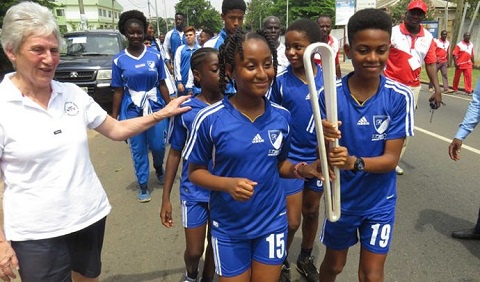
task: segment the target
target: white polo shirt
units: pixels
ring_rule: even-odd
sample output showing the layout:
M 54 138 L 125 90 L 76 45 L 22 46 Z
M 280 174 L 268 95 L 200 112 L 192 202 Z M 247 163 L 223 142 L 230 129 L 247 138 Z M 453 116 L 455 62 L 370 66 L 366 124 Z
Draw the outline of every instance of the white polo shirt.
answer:
M 19 241 L 51 238 L 71 233 L 85 228 L 106 216 L 111 208 L 104 190 L 95 172 L 89 156 L 87 129 L 94 129 L 105 121 L 107 114 L 94 100 L 74 84 L 52 81 L 52 93 L 47 110 L 23 95 L 10 79 L 13 74 L 7 74 L 0 85 L 0 166 L 5 186 L 3 203 L 4 209 L 4 229 L 7 240 Z

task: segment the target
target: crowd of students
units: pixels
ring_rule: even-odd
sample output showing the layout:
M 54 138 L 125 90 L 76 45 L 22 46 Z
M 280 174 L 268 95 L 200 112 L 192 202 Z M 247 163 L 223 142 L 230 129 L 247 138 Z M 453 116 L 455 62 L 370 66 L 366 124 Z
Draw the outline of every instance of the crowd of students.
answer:
M 302 239 L 295 267 L 309 281 L 334 281 L 345 266 L 349 247 L 361 242 L 358 273 L 360 281 L 384 281 L 384 266 L 391 243 L 395 220 L 397 167 L 406 138 L 413 135 L 419 61 L 426 61 L 429 74 L 433 73 L 435 51 L 430 43 L 422 47 L 408 64 L 401 61 L 404 47 L 394 36 L 422 36 L 434 41 L 417 23 L 426 13 L 426 3 L 415 0 L 408 5 L 405 23 L 392 28 L 391 18 L 379 9 L 366 9 L 356 12 L 348 22 L 348 41 L 343 50 L 351 60 L 354 70 L 342 77 L 338 57 L 338 41 L 330 35 L 332 24 L 330 17 L 321 14 L 316 20 L 298 19 L 286 27 L 285 44 L 279 42 L 280 22 L 274 15 L 265 19 L 262 30 L 245 32 L 241 30 L 246 9 L 244 0 L 224 0 L 222 7 L 223 29 L 215 36 L 208 30 L 197 32 L 193 26 L 185 26 L 182 12 L 175 15 L 175 28 L 157 39 L 142 12 L 131 10 L 121 14 L 117 27 L 128 40 L 128 46 L 114 57 L 112 64 L 112 86 L 114 90 L 113 119 L 93 105 L 96 114 L 107 121 L 106 125 L 99 120 L 90 126 L 115 139 L 128 139 L 138 185 L 138 201 L 150 202 L 149 177 L 149 154 L 151 150 L 157 179 L 164 185 L 160 215 L 161 223 L 168 228 L 174 227 L 171 193 L 178 169 L 181 164 L 180 203 L 186 246 L 184 253 L 185 269 L 184 281 L 212 281 L 216 273 L 221 281 L 290 281 L 290 263 L 287 257 L 295 234 L 301 225 Z M 322 219 L 320 241 L 327 247 L 318 271 L 312 252 L 321 218 L 319 211 L 325 173 L 331 173 L 331 168 L 321 166 L 303 56 L 307 47 L 316 42 L 328 43 L 336 52 L 338 123 L 322 122 L 326 141 L 339 140 L 339 145 L 327 150 L 329 164 L 340 169 L 340 174 L 330 176 L 341 180 L 341 218 L 335 222 Z M 24 267 L 32 262 L 22 244 L 14 243 L 12 249 L 3 246 L 8 252 L 8 260 L 0 262 L 0 278 L 8 281 L 12 268 L 20 265 L 25 279 L 40 269 Z M 312 55 L 313 72 L 322 118 L 327 118 L 325 96 L 330 89 L 324 89 L 322 59 Z M 101 265 L 100 256 L 106 212 L 102 213 L 95 268 L 67 266 L 79 275 L 98 280 Z M 116 118 L 131 127 L 125 134 L 113 135 L 110 128 L 117 124 Z M 442 104 L 438 81 L 431 76 L 435 93 L 429 99 L 438 107 Z M 59 41 L 50 34 L 41 34 L 51 46 L 54 52 Z M 163 162 L 167 142 L 170 146 L 165 166 Z M 205 252 L 203 271 L 199 276 L 200 261 Z M 400 69 L 409 76 L 396 77 Z M 16 51 L 8 49 L 12 61 Z M 0 146 L 0 155 L 9 153 Z M 13 84 L 20 73 L 11 77 Z M 42 83 L 45 94 L 49 85 Z M 22 255 L 18 263 L 15 252 Z

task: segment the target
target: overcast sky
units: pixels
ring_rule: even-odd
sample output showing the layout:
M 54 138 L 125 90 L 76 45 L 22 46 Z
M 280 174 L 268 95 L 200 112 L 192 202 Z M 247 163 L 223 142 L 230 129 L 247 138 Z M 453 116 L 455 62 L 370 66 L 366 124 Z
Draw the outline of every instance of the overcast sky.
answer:
M 135 9 L 142 11 L 148 17 L 151 15 L 152 17 L 156 16 L 155 7 L 159 8 L 158 9 L 158 16 L 163 18 L 167 17 L 168 18 L 173 18 L 175 13 L 174 6 L 181 0 L 115 0 L 122 5 L 125 11 Z M 219 12 L 221 12 L 221 8 L 222 0 L 210 0 L 211 5 Z M 148 6 L 148 2 L 150 2 L 150 15 L 149 14 Z

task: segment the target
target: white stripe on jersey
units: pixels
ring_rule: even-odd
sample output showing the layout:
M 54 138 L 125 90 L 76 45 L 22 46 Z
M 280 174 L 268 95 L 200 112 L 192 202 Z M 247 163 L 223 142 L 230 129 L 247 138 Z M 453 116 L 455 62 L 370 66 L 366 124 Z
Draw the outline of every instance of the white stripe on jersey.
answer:
M 270 101 L 271 102 L 271 106 L 285 111 L 288 112 L 289 112 L 288 109 L 287 109 L 284 107 L 280 105 Z M 290 133 L 290 123 L 287 128 L 287 131 L 289 135 Z
M 406 102 L 406 109 L 405 126 L 405 130 L 406 136 L 414 136 L 414 130 L 413 132 L 414 126 L 414 102 L 413 93 L 410 87 L 392 80 L 393 79 L 386 78 L 385 84 L 385 88 L 393 89 L 396 92 L 400 94 L 405 96 Z M 407 119 L 410 117 L 410 120 Z
M 225 107 L 222 103 L 222 100 L 218 102 L 199 111 L 194 120 L 192 126 L 192 131 L 190 136 L 189 137 L 183 152 L 182 157 L 187 160 L 192 150 L 197 137 L 197 133 L 198 129 L 205 118 L 212 114 L 213 114 L 222 109 Z

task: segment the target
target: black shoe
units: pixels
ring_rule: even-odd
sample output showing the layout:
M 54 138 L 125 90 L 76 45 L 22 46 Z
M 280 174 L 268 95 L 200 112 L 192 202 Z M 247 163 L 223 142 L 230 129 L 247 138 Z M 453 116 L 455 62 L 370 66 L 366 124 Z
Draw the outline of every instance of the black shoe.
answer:
M 452 232 L 451 236 L 454 238 L 458 239 L 473 240 L 480 240 L 480 232 L 477 232 L 474 227 L 473 229 L 468 229 L 456 231 Z
M 279 282 L 289 282 L 291 281 L 290 268 L 288 268 L 283 264 L 282 266 L 281 273 L 280 277 Z
M 311 257 L 307 257 L 303 260 L 297 260 L 297 270 L 305 277 L 308 282 L 315 282 L 319 281 L 319 274 L 317 269 L 314 264 L 314 256 L 309 256 Z

